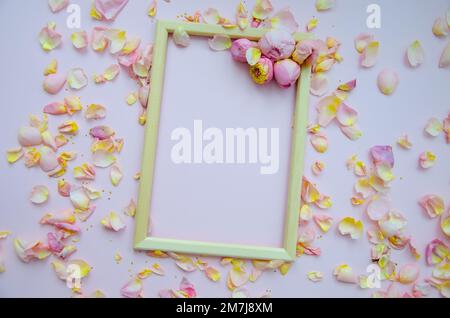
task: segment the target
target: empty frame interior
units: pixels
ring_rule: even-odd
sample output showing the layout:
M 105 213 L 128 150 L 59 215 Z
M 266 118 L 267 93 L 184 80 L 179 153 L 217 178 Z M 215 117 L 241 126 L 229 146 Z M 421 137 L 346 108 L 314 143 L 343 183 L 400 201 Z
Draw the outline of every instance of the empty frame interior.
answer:
M 209 50 L 207 40 L 215 34 L 226 34 L 233 38 L 245 37 L 256 41 L 266 32 L 260 29 L 228 30 L 218 26 L 159 21 L 157 26 L 146 132 L 136 222 L 135 249 L 172 251 L 186 253 L 260 259 L 274 259 L 293 260 L 295 253 L 305 135 L 306 131 L 310 68 L 303 66 L 298 88 L 281 89 L 274 82 L 262 87 L 254 83 L 248 73 L 248 65 L 233 61 L 229 51 L 215 52 Z M 245 152 L 245 162 L 209 163 L 193 153 L 202 154 L 209 140 L 206 133 L 210 128 L 223 137 L 223 160 L 226 161 L 228 129 L 240 128 L 252 130 L 256 145 L 250 145 L 248 137 Z M 173 146 L 180 140 L 173 140 L 172 135 L 180 127 L 189 134 L 192 163 L 176 163 L 172 157 Z M 186 48 L 176 47 L 169 34 L 178 26 L 183 27 L 191 36 L 191 44 Z M 257 156 L 256 162 L 248 162 L 250 147 L 257 147 L 259 152 L 262 142 L 266 142 L 266 153 L 271 158 Z M 270 165 L 272 174 L 262 174 L 260 169 Z M 278 149 L 271 149 L 272 138 L 278 138 Z M 297 41 L 308 35 L 295 34 Z

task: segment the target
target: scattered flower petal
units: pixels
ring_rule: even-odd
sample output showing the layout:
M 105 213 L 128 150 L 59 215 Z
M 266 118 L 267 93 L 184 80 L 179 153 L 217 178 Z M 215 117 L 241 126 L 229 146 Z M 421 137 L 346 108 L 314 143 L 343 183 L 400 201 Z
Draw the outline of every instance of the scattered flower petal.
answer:
M 42 47 L 45 51 L 50 51 L 56 48 L 61 45 L 62 41 L 62 35 L 55 30 L 57 24 L 53 23 L 48 23 L 48 25 L 42 29 L 40 33 L 39 34 L 39 40 Z
M 113 212 L 110 212 L 109 216 L 101 220 L 101 224 L 106 228 L 110 230 L 112 230 L 116 232 L 120 231 L 126 228 L 125 224 L 117 214 Z
M 443 130 L 443 126 L 441 121 L 439 119 L 435 118 L 431 118 L 428 122 L 425 128 L 426 133 L 431 136 L 434 137 L 438 136 Z
M 190 44 L 190 37 L 188 33 L 181 27 L 177 27 L 174 32 L 173 35 L 173 40 L 176 45 L 183 47 L 188 47 Z
M 413 263 L 411 264 L 407 264 L 402 267 L 401 268 L 398 275 L 398 281 L 402 284 L 410 284 L 415 282 L 418 278 L 420 273 L 420 269 L 418 265 Z
M 449 42 L 444 49 L 440 58 L 439 65 L 440 68 L 445 68 L 449 66 L 450 64 L 450 42 Z
M 50 74 L 46 76 L 45 77 L 43 84 L 43 89 L 48 93 L 53 95 L 58 93 L 64 86 L 66 82 L 66 76 L 61 74 Z
M 110 169 L 110 177 L 111 183 L 115 186 L 117 186 L 119 184 L 123 177 L 123 174 L 121 169 L 117 164 L 113 164 Z
M 442 215 L 445 209 L 445 205 L 444 200 L 440 197 L 436 195 L 430 194 L 432 195 L 426 195 L 419 200 L 419 203 L 428 215 L 430 218 L 434 218 L 438 216 Z
M 379 42 L 377 41 L 371 41 L 364 50 L 361 56 L 361 58 L 360 65 L 366 68 L 368 68 L 373 67 L 376 63 L 378 57 L 379 49 Z
M 353 269 L 351 267 L 346 264 L 342 264 L 342 265 L 337 266 L 334 270 L 333 274 L 336 278 L 338 281 L 346 283 L 356 284 L 358 280 L 357 279 L 356 275 L 353 273 Z
M 387 95 L 391 95 L 396 89 L 398 85 L 399 81 L 398 75 L 395 71 L 387 69 L 384 69 L 378 76 L 378 85 L 379 89 L 383 94 Z
M 99 104 L 90 104 L 87 108 L 85 114 L 85 118 L 89 120 L 97 120 L 102 119 L 106 117 L 106 108 L 103 106 Z
M 49 191 L 47 187 L 42 185 L 38 185 L 38 186 L 33 187 L 30 198 L 30 201 L 35 204 L 42 204 L 48 201 L 49 195 Z
M 69 71 L 68 75 L 67 80 L 69 87 L 75 90 L 79 90 L 86 86 L 88 83 L 88 81 L 87 77 L 84 72 L 81 68 L 74 68 Z
M 416 67 L 422 64 L 424 60 L 424 52 L 422 47 L 419 41 L 415 40 L 409 47 L 407 51 L 407 56 L 409 64 L 413 67 Z
M 69 0 L 48 0 L 48 4 L 50 8 L 50 10 L 54 13 L 56 13 L 64 9 L 68 6 L 69 2 Z
M 223 51 L 231 48 L 232 44 L 232 42 L 230 38 L 226 35 L 214 35 L 214 37 L 212 39 L 208 40 L 209 47 L 213 50 L 216 51 Z
M 430 167 L 434 166 L 436 159 L 436 155 L 433 153 L 429 151 L 424 151 L 426 152 L 421 153 L 419 157 L 419 163 L 422 168 L 425 169 L 432 168 Z
M 361 221 L 356 221 L 354 218 L 350 217 L 344 217 L 340 222 L 338 228 L 341 235 L 347 235 L 349 234 L 352 239 L 358 239 L 362 236 L 363 230 L 363 225 Z
M 86 48 L 88 45 L 88 37 L 86 31 L 79 31 L 77 32 L 73 32 L 71 35 L 71 39 L 72 43 L 75 48 L 80 50 Z
M 126 297 L 127 298 L 142 298 L 143 296 L 143 287 L 141 279 L 140 279 L 136 277 L 136 278 L 131 279 L 128 283 L 123 286 L 120 291 L 122 296 Z

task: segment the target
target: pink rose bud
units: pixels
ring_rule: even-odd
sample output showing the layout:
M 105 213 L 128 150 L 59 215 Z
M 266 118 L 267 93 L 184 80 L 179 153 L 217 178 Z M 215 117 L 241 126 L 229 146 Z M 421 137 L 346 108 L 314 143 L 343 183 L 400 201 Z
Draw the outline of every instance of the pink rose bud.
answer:
M 231 54 L 234 60 L 240 62 L 247 63 L 246 57 L 246 53 L 249 48 L 256 47 L 257 43 L 244 38 L 243 39 L 239 39 L 234 41 L 231 48 Z
M 297 63 L 290 59 L 286 59 L 276 62 L 274 65 L 274 73 L 275 79 L 280 86 L 284 88 L 288 88 L 294 84 L 298 79 L 300 75 L 300 67 Z
M 295 48 L 295 41 L 290 33 L 284 30 L 280 29 L 276 29 L 268 32 L 261 38 L 259 42 L 259 46 L 263 54 L 269 58 L 276 61 L 283 59 L 289 58 L 292 54 Z
M 250 73 L 253 79 L 256 83 L 261 85 L 265 84 L 269 82 L 273 79 L 273 63 L 270 59 L 263 57 L 256 64 L 250 67 Z

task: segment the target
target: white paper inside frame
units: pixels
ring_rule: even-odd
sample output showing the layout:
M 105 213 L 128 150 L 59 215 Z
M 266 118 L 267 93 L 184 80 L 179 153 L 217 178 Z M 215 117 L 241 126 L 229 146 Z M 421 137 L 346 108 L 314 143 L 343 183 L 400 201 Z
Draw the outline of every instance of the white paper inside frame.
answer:
M 150 220 L 151 236 L 165 238 L 211 242 L 244 244 L 277 247 L 282 247 L 284 219 L 287 197 L 291 135 L 291 127 L 295 98 L 295 88 L 281 89 L 274 82 L 262 87 L 253 83 L 246 65 L 233 61 L 229 51 L 215 52 L 210 50 L 206 38 L 192 37 L 191 45 L 186 48 L 179 48 L 169 39 L 161 113 Z M 274 174 L 261 174 L 261 168 L 270 164 L 261 162 L 262 157 L 257 153 L 256 163 L 249 162 L 249 153 L 251 147 L 248 137 L 245 152 L 245 163 L 237 163 L 237 138 L 227 137 L 235 140 L 235 164 L 205 163 L 208 159 L 198 157 L 211 141 L 204 141 L 201 146 L 202 133 L 198 134 L 200 121 L 204 134 L 210 127 L 223 136 L 223 160 L 227 163 L 227 154 L 232 157 L 226 147 L 227 129 L 249 128 L 256 133 L 256 149 L 270 154 Z M 180 127 L 184 132 L 184 139 L 188 130 L 191 138 L 190 150 L 192 163 L 176 163 L 173 156 L 174 148 L 182 139 L 172 140 L 174 131 L 181 132 Z M 272 137 L 276 137 L 272 128 L 278 129 L 278 160 L 276 156 L 277 148 L 271 149 Z M 263 142 L 264 128 L 268 138 Z M 198 131 L 194 128 L 196 121 Z

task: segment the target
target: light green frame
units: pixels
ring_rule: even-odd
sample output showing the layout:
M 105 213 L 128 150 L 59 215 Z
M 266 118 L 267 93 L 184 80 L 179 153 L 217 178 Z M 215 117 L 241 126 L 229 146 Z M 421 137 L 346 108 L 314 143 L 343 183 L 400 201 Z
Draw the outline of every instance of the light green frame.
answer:
M 189 35 L 211 37 L 217 34 L 227 35 L 231 38 L 247 38 L 251 40 L 259 40 L 268 30 L 253 28 L 248 28 L 242 32 L 239 28 L 228 29 L 218 25 L 214 25 L 165 21 L 157 21 L 156 35 L 151 74 L 151 81 L 145 137 L 135 227 L 134 248 L 138 250 L 158 250 L 192 254 L 222 256 L 250 259 L 278 260 L 293 261 L 296 255 L 297 233 L 301 194 L 302 174 L 307 126 L 309 93 L 311 69 L 310 65 L 302 66 L 300 80 L 298 81 L 291 150 L 289 187 L 287 200 L 283 248 L 266 247 L 181 240 L 149 237 L 149 231 L 150 209 L 157 144 L 166 59 L 167 45 L 169 34 L 174 32 L 177 27 L 182 27 Z M 295 41 L 310 39 L 312 35 L 305 33 L 294 33 Z

